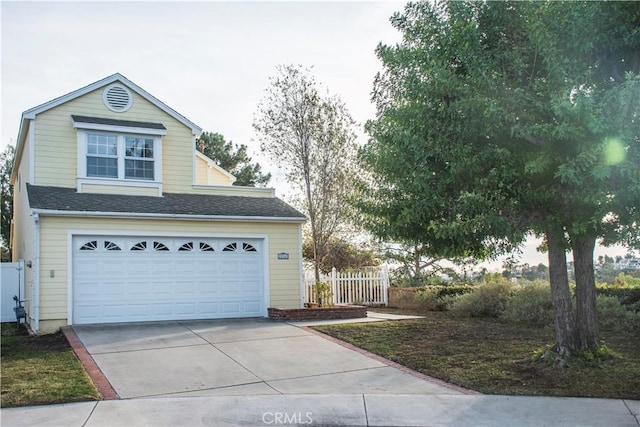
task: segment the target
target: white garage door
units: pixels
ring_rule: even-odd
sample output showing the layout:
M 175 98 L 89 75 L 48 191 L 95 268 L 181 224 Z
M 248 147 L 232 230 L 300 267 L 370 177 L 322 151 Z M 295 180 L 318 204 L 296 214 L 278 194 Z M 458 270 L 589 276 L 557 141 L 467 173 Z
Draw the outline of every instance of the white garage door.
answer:
M 263 258 L 263 241 L 258 239 L 235 239 L 140 237 L 74 236 L 73 241 L 73 324 L 192 319 L 201 319 L 264 316 L 266 312 Z

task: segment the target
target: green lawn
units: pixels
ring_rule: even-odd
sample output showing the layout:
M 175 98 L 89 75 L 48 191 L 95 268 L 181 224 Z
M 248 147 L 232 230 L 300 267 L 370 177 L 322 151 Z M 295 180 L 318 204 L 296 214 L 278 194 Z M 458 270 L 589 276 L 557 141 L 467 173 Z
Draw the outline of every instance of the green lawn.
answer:
M 322 326 L 315 329 L 389 359 L 412 369 L 457 385 L 488 394 L 572 396 L 640 399 L 640 340 L 636 332 L 605 330 L 601 331 L 601 336 L 608 347 L 619 356 L 609 360 L 586 363 L 578 360 L 570 361 L 568 368 L 557 368 L 541 362 L 533 362 L 535 352 L 554 342 L 554 328 L 541 328 L 508 324 L 495 319 L 457 318 L 446 312 L 428 312 L 425 319 Z
M 48 404 L 99 399 L 100 395 L 93 384 L 62 333 L 29 337 L 24 328 L 17 329 L 15 323 L 1 323 L 1 394 L 0 407 Z

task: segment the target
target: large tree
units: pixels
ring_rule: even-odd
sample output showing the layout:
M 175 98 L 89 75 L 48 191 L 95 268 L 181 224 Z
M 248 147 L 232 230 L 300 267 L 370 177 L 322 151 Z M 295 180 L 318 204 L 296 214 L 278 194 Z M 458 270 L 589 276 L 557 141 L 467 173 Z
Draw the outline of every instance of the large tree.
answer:
M 301 207 L 308 217 L 313 248 L 316 279 L 320 279 L 320 265 L 324 257 L 329 240 L 335 235 L 346 222 L 350 206 L 345 200 L 352 190 L 352 178 L 356 170 L 355 156 L 356 150 L 354 129 L 355 124 L 345 105 L 338 97 L 327 94 L 315 81 L 309 70 L 299 66 L 288 65 L 278 67 L 276 76 L 272 77 L 264 99 L 259 106 L 254 119 L 254 127 L 261 142 L 261 147 L 283 171 L 292 188 L 301 195 Z
M 201 134 L 199 139 L 196 143 L 196 149 L 200 150 L 202 148 L 202 152 L 217 163 L 221 167 L 236 177 L 235 186 L 266 186 L 271 178 L 271 173 L 262 174 L 261 167 L 258 163 L 251 163 L 251 159 L 248 155 L 247 150 L 247 146 L 243 144 L 239 145 L 235 144 L 231 141 L 226 141 L 223 135 L 216 133 L 206 131 Z
M 13 200 L 13 189 L 10 183 L 10 177 L 12 173 L 15 149 L 14 145 L 8 145 L 0 155 L 0 212 L 1 246 L 5 249 L 2 254 L 7 253 L 7 258 L 10 258 L 10 251 L 9 244 L 10 240 Z M 3 261 L 10 259 L 3 259 Z
M 395 46 L 379 45 L 377 52 L 385 70 L 375 78 L 374 99 L 379 113 L 367 126 L 372 138 L 362 155 L 372 174 L 369 196 L 360 203 L 367 225 L 382 238 L 419 239 L 440 256 L 489 256 L 504 252 L 520 244 L 529 231 L 544 236 L 548 252 L 556 331 L 556 351 L 562 355 L 599 345 L 593 274 L 593 249 L 597 238 L 608 244 L 618 241 L 637 244 L 639 233 L 640 179 L 640 116 L 640 36 L 640 4 L 593 2 L 466 2 L 412 3 L 392 18 L 392 24 L 403 33 L 403 40 Z M 573 249 L 576 272 L 576 318 L 568 285 L 566 250 Z

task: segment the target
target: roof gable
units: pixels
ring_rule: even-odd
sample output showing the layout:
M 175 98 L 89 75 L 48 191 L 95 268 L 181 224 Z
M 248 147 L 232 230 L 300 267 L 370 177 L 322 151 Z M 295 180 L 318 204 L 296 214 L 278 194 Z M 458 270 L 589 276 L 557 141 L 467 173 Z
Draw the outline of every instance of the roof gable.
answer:
M 22 113 L 19 129 L 12 173 L 10 178 L 10 182 L 15 185 L 17 177 L 17 171 L 19 167 L 26 142 L 26 136 L 29 130 L 29 125 L 30 121 L 35 119 L 36 115 L 51 109 L 89 93 L 118 82 L 149 102 L 190 129 L 193 135 L 199 135 L 203 130 L 197 125 L 128 79 L 119 72 L 98 81 L 34 107 L 27 110 Z
M 116 73 L 112 75 L 69 93 L 37 106 L 23 112 L 23 119 L 34 119 L 36 115 L 43 112 L 93 91 L 117 82 L 122 84 L 159 108 L 183 124 L 191 129 L 194 135 L 202 132 L 201 128 L 173 109 L 165 104 L 149 93 L 119 73 Z

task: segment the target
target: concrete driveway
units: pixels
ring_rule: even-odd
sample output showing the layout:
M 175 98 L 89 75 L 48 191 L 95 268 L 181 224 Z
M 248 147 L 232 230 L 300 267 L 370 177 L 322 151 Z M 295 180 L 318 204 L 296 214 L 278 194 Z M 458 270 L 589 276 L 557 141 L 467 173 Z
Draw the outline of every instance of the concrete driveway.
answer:
M 264 319 L 186 321 L 128 324 L 74 326 L 73 330 L 121 398 L 205 396 L 218 395 L 315 394 L 339 393 L 344 394 L 461 394 L 455 390 L 404 372 L 377 360 L 328 340 L 301 327 Z

